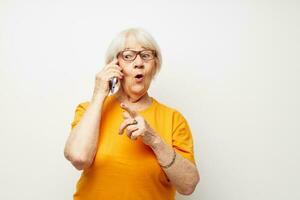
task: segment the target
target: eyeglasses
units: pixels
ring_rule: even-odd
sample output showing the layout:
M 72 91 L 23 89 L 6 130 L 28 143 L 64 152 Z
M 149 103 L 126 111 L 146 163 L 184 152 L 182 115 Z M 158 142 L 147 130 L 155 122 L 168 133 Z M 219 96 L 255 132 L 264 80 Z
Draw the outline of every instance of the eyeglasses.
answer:
M 156 51 L 154 50 L 145 50 L 139 51 L 129 50 L 125 50 L 120 52 L 119 52 L 117 56 L 117 58 L 120 54 L 121 56 L 121 58 L 125 61 L 134 61 L 136 59 L 137 55 L 141 55 L 140 56 L 144 61 L 148 61 L 154 59 L 156 56 Z

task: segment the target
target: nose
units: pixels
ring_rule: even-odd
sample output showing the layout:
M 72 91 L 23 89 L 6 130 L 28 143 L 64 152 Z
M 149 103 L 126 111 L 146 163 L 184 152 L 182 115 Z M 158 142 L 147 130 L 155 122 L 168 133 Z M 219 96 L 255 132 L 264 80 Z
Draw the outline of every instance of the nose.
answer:
M 143 68 L 144 66 L 144 62 L 142 58 L 141 59 L 140 55 L 137 55 L 136 60 L 135 58 L 133 65 L 134 63 L 134 68 Z

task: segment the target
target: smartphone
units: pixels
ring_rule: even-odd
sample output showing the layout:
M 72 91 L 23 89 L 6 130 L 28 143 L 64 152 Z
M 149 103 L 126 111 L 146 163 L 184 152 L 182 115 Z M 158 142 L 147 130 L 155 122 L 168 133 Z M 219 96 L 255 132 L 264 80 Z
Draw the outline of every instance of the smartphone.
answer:
M 117 77 L 113 77 L 110 81 L 109 83 L 111 95 L 112 94 L 115 92 L 117 85 L 118 81 L 119 81 Z M 119 65 L 119 63 L 116 64 Z
M 113 94 L 115 90 L 115 88 L 118 82 L 118 78 L 117 77 L 113 77 L 110 81 L 110 92 Z

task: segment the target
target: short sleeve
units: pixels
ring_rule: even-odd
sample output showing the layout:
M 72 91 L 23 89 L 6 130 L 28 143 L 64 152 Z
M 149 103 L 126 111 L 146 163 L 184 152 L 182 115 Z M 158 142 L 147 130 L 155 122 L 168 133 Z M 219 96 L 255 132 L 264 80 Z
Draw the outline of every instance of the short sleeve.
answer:
M 84 103 L 80 103 L 76 108 L 74 118 L 72 123 L 71 124 L 71 129 L 73 129 L 78 123 L 81 119 L 89 104 L 89 102 L 82 102 Z
M 187 121 L 186 120 L 180 113 L 176 111 L 173 115 L 173 126 L 172 141 L 172 145 L 176 152 L 178 153 L 185 158 L 189 160 L 195 164 L 194 153 L 193 140 L 191 131 Z

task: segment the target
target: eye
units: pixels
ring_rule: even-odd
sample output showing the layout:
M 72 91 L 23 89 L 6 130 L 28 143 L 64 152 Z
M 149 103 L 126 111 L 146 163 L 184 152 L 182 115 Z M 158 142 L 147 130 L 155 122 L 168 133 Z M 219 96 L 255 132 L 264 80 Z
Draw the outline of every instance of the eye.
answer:
M 133 57 L 132 55 L 128 54 L 127 55 L 123 55 L 123 56 L 125 59 L 129 59 Z
M 143 54 L 142 57 L 145 58 L 149 58 L 151 56 L 148 54 Z
M 125 60 L 129 60 L 134 58 L 134 55 L 135 53 L 131 51 L 124 51 L 123 53 L 123 57 Z
M 141 55 L 143 59 L 147 59 L 152 58 L 152 53 L 150 52 L 145 52 L 141 54 Z

